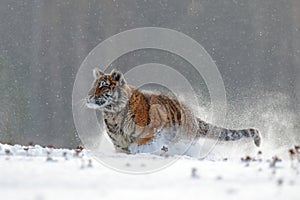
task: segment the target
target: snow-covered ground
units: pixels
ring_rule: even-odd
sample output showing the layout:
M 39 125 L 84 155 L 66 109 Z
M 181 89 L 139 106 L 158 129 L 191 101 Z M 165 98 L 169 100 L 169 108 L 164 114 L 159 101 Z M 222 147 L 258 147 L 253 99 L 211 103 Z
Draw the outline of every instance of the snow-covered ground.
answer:
M 85 150 L 76 154 L 75 150 L 43 148 L 37 145 L 26 147 L 18 145 L 12 146 L 0 143 L 0 199 L 7 200 L 20 199 L 24 200 L 71 199 L 149 199 L 252 199 L 300 199 L 300 165 L 296 158 L 293 164 L 290 159 L 285 159 L 272 165 L 272 157 L 265 158 L 264 155 L 254 155 L 255 161 L 243 161 L 239 158 L 209 158 L 202 160 L 185 156 L 180 158 L 173 164 L 155 173 L 136 175 L 121 173 L 104 166 L 91 157 Z M 124 169 L 133 167 L 136 159 L 142 162 L 151 159 L 154 163 L 159 162 L 163 159 L 171 159 L 175 157 L 163 157 L 144 154 L 142 157 L 138 155 L 113 154 L 101 155 L 105 157 L 114 157 L 127 160 Z

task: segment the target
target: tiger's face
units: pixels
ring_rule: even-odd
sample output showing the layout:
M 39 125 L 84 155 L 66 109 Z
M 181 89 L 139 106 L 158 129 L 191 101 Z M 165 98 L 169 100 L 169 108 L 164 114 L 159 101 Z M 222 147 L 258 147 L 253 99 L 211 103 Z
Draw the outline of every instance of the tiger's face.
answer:
M 125 106 L 126 100 L 126 98 L 124 98 L 124 89 L 125 81 L 122 73 L 118 71 L 114 70 L 109 74 L 105 74 L 101 71 L 98 69 L 94 69 L 93 72 L 94 79 L 95 79 L 89 92 L 88 91 L 88 96 L 86 100 L 86 103 L 87 107 L 94 109 L 104 109 L 108 111 L 116 111 L 122 108 L 122 106 Z

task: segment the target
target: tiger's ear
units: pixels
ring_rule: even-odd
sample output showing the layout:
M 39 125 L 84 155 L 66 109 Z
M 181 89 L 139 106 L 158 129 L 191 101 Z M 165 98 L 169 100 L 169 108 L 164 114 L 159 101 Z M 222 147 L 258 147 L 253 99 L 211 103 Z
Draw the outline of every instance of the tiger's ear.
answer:
M 104 74 L 100 69 L 96 68 L 94 69 L 93 70 L 93 77 L 96 79 L 104 75 Z
M 125 81 L 123 73 L 114 69 L 113 69 L 111 73 L 111 76 L 113 80 L 118 82 L 121 84 L 119 85 L 123 85 L 125 82 Z

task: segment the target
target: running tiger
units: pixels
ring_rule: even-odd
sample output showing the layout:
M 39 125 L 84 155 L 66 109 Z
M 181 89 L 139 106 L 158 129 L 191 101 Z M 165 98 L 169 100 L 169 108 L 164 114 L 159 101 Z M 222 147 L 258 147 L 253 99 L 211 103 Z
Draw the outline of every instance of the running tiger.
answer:
M 259 147 L 261 143 L 261 137 L 259 131 L 251 128 L 240 130 L 234 130 L 218 127 L 207 123 L 194 115 L 190 109 L 186 106 L 181 104 L 175 99 L 163 94 L 149 94 L 141 91 L 133 86 L 127 84 L 122 73 L 118 71 L 114 70 L 109 74 L 105 74 L 98 69 L 94 69 L 93 75 L 95 79 L 86 99 L 86 103 L 87 107 L 103 111 L 104 120 L 108 135 L 118 152 L 123 152 L 130 153 L 130 146 L 135 145 L 139 146 L 144 145 L 154 140 L 160 134 L 164 134 L 170 141 L 175 142 L 182 140 L 197 141 L 198 137 L 203 137 L 225 141 L 234 141 L 243 138 L 252 138 L 256 146 Z M 163 132 L 161 130 L 169 130 Z

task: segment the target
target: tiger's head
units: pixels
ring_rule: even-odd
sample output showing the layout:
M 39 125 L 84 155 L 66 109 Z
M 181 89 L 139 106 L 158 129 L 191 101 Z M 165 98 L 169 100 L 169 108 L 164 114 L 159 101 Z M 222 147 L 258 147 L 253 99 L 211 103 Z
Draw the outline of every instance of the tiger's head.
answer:
M 107 111 L 112 112 L 117 112 L 126 106 L 126 104 L 128 101 L 128 87 L 126 83 L 123 75 L 120 71 L 114 70 L 109 74 L 104 74 L 100 69 L 94 69 L 93 71 L 94 81 L 86 99 L 86 103 L 87 107 L 94 109 L 98 109 Z

